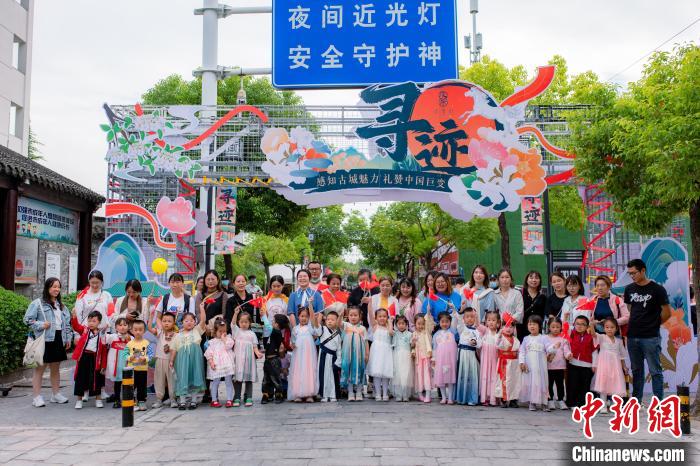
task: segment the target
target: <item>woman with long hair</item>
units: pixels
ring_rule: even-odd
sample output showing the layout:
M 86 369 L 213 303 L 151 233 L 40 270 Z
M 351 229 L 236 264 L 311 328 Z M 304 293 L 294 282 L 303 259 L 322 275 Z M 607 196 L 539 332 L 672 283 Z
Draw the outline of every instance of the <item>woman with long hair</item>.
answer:
M 42 364 L 35 368 L 32 381 L 33 397 L 32 406 L 37 407 L 42 407 L 46 405 L 41 393 L 43 374 L 47 366 L 49 367 L 52 392 L 50 402 L 63 404 L 68 402 L 68 398 L 60 393 L 60 363 L 68 358 L 66 352 L 70 347 L 72 335 L 70 323 L 71 315 L 67 307 L 61 301 L 61 284 L 59 278 L 51 277 L 45 281 L 41 298 L 33 300 L 25 313 L 23 320 L 30 328 L 36 339 L 44 334 L 44 354 Z
M 546 301 L 546 296 L 541 292 L 542 284 L 542 279 L 541 275 L 538 271 L 532 270 L 526 275 L 522 290 L 523 304 L 524 312 L 522 322 L 516 325 L 517 336 L 522 343 L 525 337 L 529 334 L 527 322 L 532 315 L 538 315 L 544 322 Z
M 484 265 L 476 265 L 472 271 L 470 279 L 464 288 L 463 295 L 462 308 L 472 307 L 477 312 L 478 322 L 483 322 L 487 312 L 496 310 L 494 290 L 489 287 L 489 275 Z
M 422 304 L 421 300 L 417 296 L 417 289 L 413 280 L 404 276 L 399 282 L 397 291 L 395 295 L 398 301 L 398 306 L 397 315 L 404 315 L 408 321 L 409 331 L 415 331 L 415 316 L 421 312 Z

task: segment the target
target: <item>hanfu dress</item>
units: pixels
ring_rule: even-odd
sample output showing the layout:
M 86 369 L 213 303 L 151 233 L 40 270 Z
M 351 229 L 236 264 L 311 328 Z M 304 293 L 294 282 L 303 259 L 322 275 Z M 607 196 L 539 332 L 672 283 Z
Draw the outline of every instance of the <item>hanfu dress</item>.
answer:
M 128 353 L 126 347 L 127 343 L 131 340 L 131 336 L 127 334 L 124 338 L 120 337 L 119 334 L 114 333 L 105 335 L 105 342 L 108 348 L 106 375 L 108 379 L 114 382 L 121 382 L 123 368 L 127 365 Z
M 476 405 L 479 401 L 479 362 L 476 355 L 476 351 L 481 347 L 481 335 L 479 331 L 476 327 L 465 325 L 460 317 L 455 313 L 453 319 L 459 334 L 458 372 L 455 401 L 460 404 Z
M 432 342 L 428 330 L 421 331 L 417 331 L 413 333 L 412 338 L 414 347 L 415 387 L 416 392 L 420 394 L 421 392 L 425 391 L 429 394 L 433 388 L 432 381 L 431 367 L 432 355 Z
M 297 325 L 292 330 L 291 337 L 291 341 L 294 346 L 289 370 L 288 385 L 288 399 L 293 400 L 300 398 L 312 397 L 318 394 L 317 365 L 317 352 L 315 344 L 315 338 L 321 335 L 321 328 L 312 326 L 308 325 Z
M 498 336 L 498 332 L 492 331 L 483 325 L 478 328 L 482 334 L 481 338 L 480 361 L 480 401 L 483 403 L 496 404 L 495 388 L 498 376 L 498 349 L 497 344 Z
M 323 399 L 335 399 L 339 398 L 340 367 L 342 335 L 338 330 L 332 331 L 324 325 L 321 329 L 321 334 L 319 340 L 318 371 L 319 395 Z
M 392 379 L 394 373 L 392 345 L 391 347 L 392 338 L 387 328 L 379 326 L 375 326 L 372 336 L 372 344 L 367 367 L 366 373 L 372 377 Z
M 498 350 L 498 375 L 494 391 L 495 397 L 499 398 L 503 401 L 517 400 L 520 394 L 521 378 L 521 372 L 519 367 L 518 356 L 520 345 L 519 340 L 513 335 L 511 336 L 501 335 L 498 340 L 497 344 Z
M 342 387 L 348 387 L 348 385 L 361 385 L 365 384 L 365 344 L 367 336 L 367 331 L 361 322 L 355 325 L 344 321 L 341 332 L 342 336 L 341 378 L 340 383 Z
M 457 375 L 457 344 L 454 333 L 450 330 L 439 329 L 433 336 L 433 352 L 434 366 L 433 385 L 436 387 L 442 387 L 447 385 L 456 383 Z
M 176 351 L 176 356 L 174 364 L 176 379 L 175 394 L 178 396 L 187 396 L 197 392 L 201 392 L 205 390 L 206 384 L 204 377 L 204 359 L 200 344 L 204 330 L 198 325 L 190 331 L 183 330 L 175 335 L 171 348 Z
M 393 367 L 394 371 L 392 381 L 392 393 L 397 400 L 401 400 L 408 401 L 414 391 L 414 366 L 411 354 L 411 341 L 412 333 L 408 330 L 402 332 L 398 330 L 394 332 L 392 343 L 393 347 Z
M 546 336 L 541 334 L 536 336 L 530 335 L 526 336 L 519 349 L 519 364 L 526 364 L 528 371 L 522 373 L 522 381 L 519 398 L 520 402 L 525 402 L 537 405 L 542 405 L 547 404 L 548 398 L 548 385 L 547 354 L 556 352 L 555 348 L 551 346 Z
M 224 339 L 218 338 L 214 338 L 209 340 L 207 348 L 204 354 L 205 358 L 214 362 L 216 369 L 213 369 L 210 364 L 207 364 L 207 379 L 212 380 L 231 375 L 233 375 L 235 366 L 233 350 L 234 344 L 234 340 L 227 334 Z
M 257 382 L 257 370 L 256 359 L 254 351 L 258 344 L 258 338 L 252 330 L 242 330 L 235 323 L 232 327 L 232 334 L 234 341 L 234 381 L 239 382 Z

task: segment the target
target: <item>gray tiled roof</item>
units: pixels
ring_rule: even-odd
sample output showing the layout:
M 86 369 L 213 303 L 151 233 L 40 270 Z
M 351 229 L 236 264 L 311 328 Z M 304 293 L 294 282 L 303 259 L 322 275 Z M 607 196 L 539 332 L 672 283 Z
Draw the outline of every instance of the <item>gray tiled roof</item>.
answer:
M 0 174 L 23 180 L 27 179 L 31 182 L 87 201 L 96 205 L 101 204 L 105 202 L 105 198 L 101 195 L 61 175 L 34 161 L 3 146 L 0 146 Z

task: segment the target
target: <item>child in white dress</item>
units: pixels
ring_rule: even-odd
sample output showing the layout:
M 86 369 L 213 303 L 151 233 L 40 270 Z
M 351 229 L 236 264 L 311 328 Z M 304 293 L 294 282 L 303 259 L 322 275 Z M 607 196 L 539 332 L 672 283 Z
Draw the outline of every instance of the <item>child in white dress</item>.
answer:
M 393 326 L 393 316 L 390 320 L 387 309 L 379 308 L 375 312 L 369 311 L 369 320 L 372 337 L 372 343 L 367 368 L 367 374 L 374 378 L 375 394 L 376 401 L 389 401 L 389 396 L 388 392 L 390 383 L 394 373 L 392 348 Z
M 413 393 L 414 389 L 414 366 L 411 354 L 411 340 L 412 334 L 409 329 L 409 322 L 407 316 L 401 315 L 396 318 L 395 325 L 397 326 L 392 339 L 394 372 L 392 380 L 392 393 L 397 401 L 408 401 Z
M 530 334 L 525 337 L 519 350 L 519 358 L 520 368 L 523 373 L 522 378 L 522 384 L 519 397 L 520 401 L 529 403 L 529 411 L 535 411 L 539 405 L 545 411 L 549 411 L 547 402 L 549 397 L 548 388 L 547 355 L 556 352 L 556 348 L 550 344 L 546 336 L 541 334 L 542 320 L 540 316 L 534 315 L 528 318 L 527 327 Z
M 208 346 L 204 354 L 204 356 L 207 361 L 207 377 L 210 381 L 210 391 L 212 400 L 210 406 L 215 408 L 222 407 L 218 400 L 218 390 L 221 378 L 224 378 L 226 389 L 226 407 L 229 408 L 233 406 L 233 386 L 232 377 L 234 373 L 234 357 L 233 352 L 234 340 L 227 333 L 226 321 L 222 318 L 216 318 L 213 324 L 214 338 L 208 341 Z
M 258 348 L 258 340 L 256 335 L 250 328 L 252 317 L 248 312 L 244 312 L 240 313 L 240 305 L 235 310 L 231 324 L 232 335 L 234 340 L 234 394 L 233 407 L 239 407 L 242 400 L 247 408 L 253 406 L 252 395 L 252 385 L 257 379 L 257 368 L 256 359 L 262 356 Z

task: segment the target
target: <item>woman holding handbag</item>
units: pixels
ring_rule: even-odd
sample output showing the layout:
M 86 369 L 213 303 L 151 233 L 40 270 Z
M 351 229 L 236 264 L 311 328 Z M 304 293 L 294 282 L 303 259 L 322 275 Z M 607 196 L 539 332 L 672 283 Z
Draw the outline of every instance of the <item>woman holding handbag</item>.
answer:
M 70 322 L 70 312 L 61 300 L 61 284 L 58 278 L 50 277 L 45 282 L 42 297 L 35 300 L 29 305 L 23 320 L 31 329 L 36 340 L 44 340 L 43 358 L 36 358 L 38 366 L 35 368 L 32 382 L 33 392 L 32 406 L 37 407 L 44 407 L 45 403 L 41 393 L 42 380 L 46 366 L 49 365 L 52 391 L 51 402 L 56 403 L 67 403 L 69 399 L 60 393 L 60 363 L 67 359 L 66 350 L 70 349 L 72 333 Z

